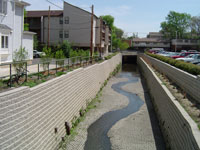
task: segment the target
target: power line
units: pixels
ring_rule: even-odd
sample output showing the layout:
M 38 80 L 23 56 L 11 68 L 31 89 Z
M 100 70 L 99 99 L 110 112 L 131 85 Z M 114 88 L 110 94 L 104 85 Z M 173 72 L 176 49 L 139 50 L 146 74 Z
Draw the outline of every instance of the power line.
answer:
M 61 9 L 63 9 L 63 8 L 52 2 L 48 0 L 46 0 L 46 1 L 55 6 Z
M 88 17 L 89 16 L 90 18 L 91 14 L 86 15 L 82 15 L 70 12 L 70 14 L 72 14 L 84 17 Z M 46 1 L 55 6 L 63 10 L 63 8 L 52 2 L 48 0 L 46 0 Z M 86 11 L 85 9 L 84 11 Z M 63 1 L 64 0 L 62 0 L 62 1 Z M 80 8 L 80 7 L 79 6 L 79 8 Z M 89 13 L 89 12 L 88 11 L 88 13 Z

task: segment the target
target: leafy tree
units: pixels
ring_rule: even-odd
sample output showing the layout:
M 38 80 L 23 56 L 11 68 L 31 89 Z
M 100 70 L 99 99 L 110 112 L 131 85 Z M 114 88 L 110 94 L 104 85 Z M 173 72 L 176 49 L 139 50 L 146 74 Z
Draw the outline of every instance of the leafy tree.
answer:
M 43 51 L 45 54 L 46 55 L 42 55 L 41 58 L 43 69 L 45 72 L 47 69 L 47 68 L 53 57 L 53 53 L 52 52 L 50 47 L 49 49 L 46 45 L 43 49 Z
M 26 61 L 28 58 L 28 51 L 24 48 L 20 47 L 20 49 L 15 51 L 14 53 L 13 60 L 14 64 L 13 65 L 17 74 L 21 73 L 22 71 L 25 67 L 25 63 L 21 61 Z
M 37 35 L 34 35 L 33 39 L 34 41 L 33 42 L 33 46 L 36 51 L 38 48 L 38 42 Z
M 122 39 L 123 34 L 124 36 L 124 31 L 122 29 L 115 27 L 114 26 L 114 31 L 116 35 L 117 38 Z
M 71 44 L 67 41 L 64 41 L 60 47 L 63 51 L 64 54 L 66 58 L 69 58 L 70 54 L 70 53 L 72 50 Z
M 56 50 L 55 57 L 57 59 L 64 59 L 65 57 L 64 52 L 63 54 L 63 50 L 58 50 L 57 52 Z M 60 60 L 62 61 L 58 61 L 58 65 L 61 66 L 65 65 L 64 64 L 64 60 Z
M 129 48 L 129 44 L 126 42 L 120 42 L 119 46 L 120 50 L 127 50 L 125 49 Z
M 114 26 L 114 17 L 110 15 L 104 15 L 106 16 L 101 16 L 101 17 L 112 30 L 113 30 Z
M 29 31 L 29 24 L 28 23 L 24 23 L 24 31 Z M 24 21 L 25 21 L 27 17 L 27 12 L 25 8 L 24 10 Z
M 121 29 L 114 26 L 114 17 L 110 16 L 111 15 L 107 15 L 105 16 L 101 16 L 102 18 L 106 23 L 112 30 L 112 36 L 111 34 L 112 38 L 112 45 L 114 49 L 116 49 L 120 47 L 122 37 L 124 33 L 125 32 Z
M 176 31 L 180 36 L 180 38 L 182 38 L 184 34 L 185 33 L 187 32 L 190 26 L 191 16 L 189 14 L 185 13 L 179 13 L 174 11 L 170 11 L 167 17 L 166 16 L 166 21 L 162 22 L 161 25 L 161 31 L 166 37 L 171 38 L 171 39 L 176 37 Z
M 193 18 L 192 16 L 191 23 L 191 31 L 192 33 L 198 35 L 196 36 L 200 36 L 200 16 L 194 16 Z
M 73 66 L 76 61 L 76 58 L 78 55 L 77 51 L 73 50 L 71 50 L 70 53 L 70 57 L 73 64 Z

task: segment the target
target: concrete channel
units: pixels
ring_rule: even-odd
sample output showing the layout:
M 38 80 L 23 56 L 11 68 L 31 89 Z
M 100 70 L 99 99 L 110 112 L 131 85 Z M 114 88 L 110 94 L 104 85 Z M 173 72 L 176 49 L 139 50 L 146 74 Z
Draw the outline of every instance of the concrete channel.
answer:
M 160 149 L 165 149 L 165 145 L 154 111 L 147 92 L 145 90 L 145 84 L 140 75 L 137 68 L 136 62 L 137 56 L 124 56 L 123 59 L 123 65 L 122 72 L 118 74 L 117 79 L 123 78 L 127 79 L 126 81 L 118 82 L 111 86 L 112 90 L 124 96 L 128 99 L 128 106 L 112 111 L 110 111 L 104 114 L 97 120 L 89 126 L 87 130 L 88 134 L 84 149 L 87 150 L 99 150 L 122 149 L 157 149 L 162 150 Z M 141 87 L 135 87 L 144 91 L 140 96 L 136 91 L 131 91 L 129 86 L 140 83 L 141 83 Z M 123 88 L 128 86 L 129 88 Z M 131 121 L 133 120 L 139 120 L 137 121 Z

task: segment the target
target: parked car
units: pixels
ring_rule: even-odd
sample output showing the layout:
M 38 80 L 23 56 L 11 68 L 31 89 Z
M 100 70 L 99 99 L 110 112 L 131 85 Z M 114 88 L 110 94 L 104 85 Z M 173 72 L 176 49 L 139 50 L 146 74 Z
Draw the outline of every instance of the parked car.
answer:
M 184 52 L 180 53 L 180 55 L 172 56 L 171 58 L 175 59 L 178 58 L 182 58 L 187 56 L 191 54 L 200 54 L 199 52 Z
M 196 50 L 190 50 L 187 52 L 199 52 Z
M 35 58 L 39 58 L 46 55 L 45 54 L 44 52 L 40 52 L 36 50 L 33 50 L 33 57 Z
M 197 58 L 192 61 L 190 62 L 194 64 L 199 64 L 200 66 L 200 54 Z
M 160 53 L 161 52 L 165 50 L 162 49 L 151 49 L 147 52 L 154 54 Z
M 181 60 L 187 62 L 191 62 L 196 60 L 197 62 L 199 60 L 200 62 L 200 54 L 191 54 L 183 58 L 178 58 L 175 60 Z
M 187 52 L 187 50 L 181 50 L 181 52 Z
M 160 56 L 170 57 L 179 55 L 181 53 L 175 52 L 166 52 L 159 55 L 162 55 Z

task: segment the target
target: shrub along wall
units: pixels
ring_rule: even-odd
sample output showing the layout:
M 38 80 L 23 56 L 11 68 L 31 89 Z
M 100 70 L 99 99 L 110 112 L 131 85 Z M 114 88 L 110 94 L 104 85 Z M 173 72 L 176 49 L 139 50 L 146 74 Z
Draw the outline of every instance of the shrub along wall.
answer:
M 194 122 L 183 108 L 172 95 L 165 85 L 163 85 L 159 78 L 156 75 L 143 59 L 139 58 L 138 59 L 138 64 L 140 68 L 142 71 L 143 75 L 146 79 L 150 94 L 151 94 L 154 107 L 158 117 L 161 128 L 165 138 L 165 140 L 169 149 L 178 150 L 198 150 L 200 147 L 200 133 L 197 127 L 197 124 Z
M 11 149 L 13 150 L 18 149 L 30 149 L 37 150 L 39 149 L 52 150 L 56 149 L 62 137 L 66 135 L 65 122 L 71 123 L 74 116 L 79 116 L 79 112 L 82 107 L 86 107 L 86 103 L 88 103 L 91 99 L 95 97 L 100 88 L 104 82 L 109 76 L 110 74 L 121 61 L 121 53 L 108 60 L 103 62 L 99 64 L 96 64 L 86 68 L 81 68 L 51 80 L 32 88 L 26 87 L 19 88 L 8 92 L 0 93 L 0 150 Z
M 188 73 L 182 70 L 168 64 L 164 62 L 154 58 L 150 56 L 141 54 L 140 56 L 146 61 L 150 63 L 153 67 L 157 69 L 157 70 L 165 75 L 176 84 L 185 92 L 191 96 L 194 99 L 198 102 L 200 103 L 200 78 L 194 75 Z
M 167 63 L 180 69 L 194 75 L 200 75 L 200 66 L 199 66 L 189 63 L 183 62 L 185 61 L 176 60 L 172 58 L 167 57 L 154 54 L 149 53 L 145 53 L 148 55 L 162 61 Z

